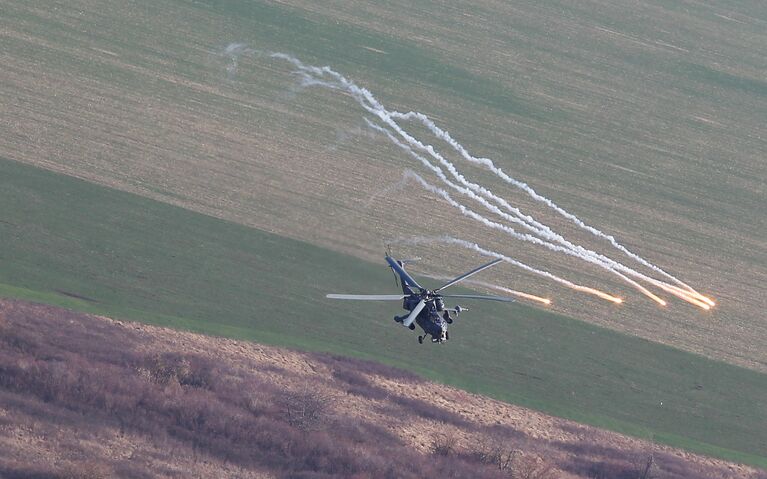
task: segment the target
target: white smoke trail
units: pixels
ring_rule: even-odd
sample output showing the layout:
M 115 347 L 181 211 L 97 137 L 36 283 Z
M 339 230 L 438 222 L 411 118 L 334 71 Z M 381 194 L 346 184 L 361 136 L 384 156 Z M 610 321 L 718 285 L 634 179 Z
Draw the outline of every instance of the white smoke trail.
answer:
M 449 181 L 440 169 L 418 155 L 407 145 L 400 142 L 387 130 L 368 122 L 373 127 L 383 132 L 398 145 L 410 153 L 438 175 L 448 186 L 478 201 L 491 211 L 541 237 L 559 244 L 558 246 L 526 234 L 518 233 L 511 228 L 505 227 L 507 232 L 518 238 L 544 245 L 551 249 L 575 256 L 609 270 L 661 304 L 666 303 L 617 270 L 646 281 L 690 302 L 692 295 L 713 305 L 711 300 L 693 290 L 689 286 L 631 252 L 617 242 L 613 237 L 585 224 L 578 218 L 559 207 L 550 200 L 538 194 L 526 184 L 508 176 L 489 159 L 474 157 L 445 131 L 440 129 L 425 115 L 415 112 L 403 113 L 387 111 L 368 89 L 359 87 L 328 67 L 317 67 L 305 65 L 294 57 L 281 53 L 270 53 L 270 57 L 287 61 L 296 67 L 295 74 L 299 77 L 302 86 L 321 86 L 326 88 L 342 90 L 348 93 L 367 111 L 378 118 L 393 130 L 410 145 L 426 152 L 444 166 L 463 187 Z M 426 145 L 409 134 L 396 123 L 395 119 L 420 121 L 438 137 L 452 146 L 464 159 L 488 168 L 505 181 L 524 190 L 535 199 L 543 202 L 563 216 L 595 235 L 608 239 L 614 246 L 638 261 L 675 281 L 686 289 L 686 291 L 642 274 L 605 256 L 568 241 L 545 225 L 524 214 L 485 188 L 470 182 L 457 171 L 452 163 L 446 160 L 430 145 Z M 244 53 L 259 53 L 240 44 L 231 44 L 225 51 L 231 58 L 236 71 L 236 57 Z M 479 221 L 484 217 L 464 208 L 463 213 Z M 490 199 L 511 213 L 505 213 L 484 199 Z
M 256 50 L 249 48 L 246 44 L 240 43 L 232 43 L 225 48 L 221 54 L 229 58 L 229 62 L 226 67 L 227 75 L 228 79 L 233 79 L 236 74 L 237 74 L 239 66 L 239 59 L 242 55 L 249 54 L 258 54 Z
M 456 170 L 455 166 L 447 160 L 430 145 L 426 145 L 409 134 L 404 130 L 393 120 L 392 115 L 397 112 L 389 112 L 368 90 L 361 88 L 338 73 L 327 67 L 321 68 L 303 65 L 299 60 L 284 54 L 272 54 L 272 57 L 287 60 L 297 67 L 302 80 L 302 86 L 310 86 L 314 85 L 337 89 L 341 87 L 351 94 L 365 110 L 379 118 L 410 144 L 422 150 L 427 152 L 449 171 L 454 178 L 472 191 L 499 203 L 522 221 L 530 224 L 529 229 L 537 234 L 556 235 L 551 229 L 528 216 L 482 186 L 470 182 Z M 318 79 L 310 74 L 322 76 L 326 74 L 335 78 L 338 84 L 332 83 Z M 387 134 L 393 142 L 394 136 Z M 558 241 L 563 239 L 560 235 Z M 403 146 L 400 142 L 396 144 Z
M 623 302 L 622 299 L 596 289 L 577 284 L 546 271 L 532 267 L 500 253 L 482 248 L 477 244 L 464 240 L 448 236 L 432 237 L 416 236 L 411 238 L 393 240 L 392 243 L 416 245 L 429 245 L 437 243 L 456 245 L 476 252 L 485 256 L 501 259 L 508 263 L 516 266 L 527 271 L 554 281 L 574 290 L 591 294 L 618 304 Z
M 457 172 L 452 164 L 448 162 L 430 145 L 425 145 L 404 131 L 394 120 L 390 112 L 366 89 L 359 87 L 340 74 L 327 67 L 320 67 L 307 66 L 294 57 L 280 53 L 272 53 L 271 57 L 287 60 L 303 73 L 303 85 L 319 85 L 332 88 L 341 88 L 351 94 L 365 110 L 376 116 L 389 126 L 409 143 L 427 152 L 445 166 L 457 178 L 463 178 Z M 645 288 L 611 268 L 611 264 L 628 273 L 649 281 L 653 284 L 686 300 L 687 296 L 669 288 L 663 283 L 646 276 L 592 251 L 569 243 L 563 252 L 567 252 L 571 248 L 575 248 L 575 255 L 593 263 L 602 265 L 660 304 L 665 305 L 665 301 L 659 298 Z M 511 178 L 496 167 L 488 160 L 489 164 L 505 179 L 513 181 L 520 186 L 528 186 Z M 539 199 L 567 214 L 579 221 L 576 217 L 566 212 L 544 197 L 536 194 Z M 305 74 L 312 74 L 322 77 L 329 76 L 336 81 L 338 85 Z M 553 233 L 548 227 L 544 229 L 534 228 L 535 233 Z M 561 236 L 557 235 L 556 241 L 560 242 L 564 240 Z M 456 142 L 452 142 L 465 152 L 466 150 Z M 487 190 L 483 188 L 482 193 L 489 194 Z
M 473 188 L 485 196 L 489 196 L 495 200 L 500 201 L 512 211 L 517 213 L 525 219 L 515 219 L 495 208 L 494 212 L 501 215 L 510 220 L 527 227 L 540 235 L 549 236 L 552 240 L 565 244 L 563 252 L 573 249 L 578 257 L 602 266 L 612 270 L 602 259 L 598 259 L 596 253 L 579 246 L 574 245 L 552 231 L 547 227 L 536 221 L 533 226 L 524 220 L 534 221 L 531 217 L 523 215 L 505 201 L 478 185 L 470 183 L 455 169 L 454 165 L 446 160 L 430 145 L 425 145 L 407 133 L 393 120 L 392 115 L 367 89 L 361 88 L 338 73 L 327 67 L 322 68 L 304 65 L 301 61 L 291 56 L 280 53 L 273 53 L 271 57 L 287 60 L 305 74 L 309 73 L 323 77 L 327 75 L 333 78 L 348 92 L 357 100 L 360 105 L 370 113 L 376 116 L 389 126 L 409 143 L 427 152 L 449 170 L 454 177 L 466 185 L 469 192 Z M 621 277 L 661 304 L 665 302 L 628 278 L 616 272 Z M 332 83 L 310 77 L 302 84 L 309 84 L 333 87 Z M 428 167 L 437 173 L 438 171 L 427 161 L 421 157 L 417 156 Z M 394 141 L 394 136 L 379 127 L 379 131 L 385 132 L 390 139 Z M 481 202 L 483 201 L 474 193 L 471 197 Z M 444 174 L 438 174 L 443 181 L 448 182 Z M 402 143 L 397 141 L 398 146 L 404 147 Z M 488 207 L 487 202 L 482 202 L 484 206 Z M 619 264 L 610 259 L 610 263 Z M 451 187 L 458 186 L 451 183 Z
M 464 215 L 481 222 L 492 228 L 501 229 L 517 239 L 530 242 L 544 246 L 554 251 L 561 252 L 595 264 L 617 275 L 637 289 L 660 304 L 665 305 L 664 301 L 615 269 L 624 269 L 630 274 L 638 274 L 642 280 L 645 276 L 626 267 L 605 256 L 572 243 L 555 233 L 538 230 L 532 225 L 506 213 L 476 194 L 471 189 L 463 188 L 452 182 L 447 178 L 442 170 L 401 142 L 387 130 L 365 119 L 370 127 L 384 134 L 394 143 L 435 173 L 443 182 L 455 190 L 479 202 L 489 210 L 507 220 L 520 225 L 547 239 L 553 240 L 563 246 L 559 246 L 527 234 L 522 234 L 510 227 L 493 222 L 453 200 L 446 191 L 440 189 L 428 183 L 412 171 L 406 171 L 405 174 L 420 183 L 422 187 L 440 196 L 453 206 L 459 209 Z
M 483 281 L 477 280 L 469 279 L 462 282 L 465 284 L 479 286 L 483 288 L 496 290 L 504 293 L 538 302 L 543 304 L 550 305 L 552 301 L 551 299 L 515 290 L 509 288 Z M 440 281 L 449 281 L 453 279 L 453 277 L 444 275 L 437 275 L 420 272 L 418 275 Z
M 515 238 L 546 247 L 551 250 L 567 254 L 597 265 L 614 274 L 659 304 L 665 306 L 666 302 L 635 281 L 616 270 L 621 269 L 642 279 L 648 280 L 652 279 L 597 253 L 575 245 L 567 241 L 559 235 L 550 235 L 565 246 L 559 246 L 527 234 L 519 233 L 511 227 L 494 222 L 470 209 L 454 200 L 447 192 L 430 184 L 414 172 L 407 170 L 404 176 L 414 179 L 425 189 L 441 197 L 450 204 L 460 210 L 462 214 L 482 223 L 491 228 L 501 230 Z M 508 220 L 528 228 L 533 229 L 530 225 L 518 219 L 507 214 L 466 188 L 461 187 L 447 179 L 442 170 L 411 149 L 408 145 L 403 144 L 387 130 L 365 119 L 370 127 L 387 135 L 389 139 L 434 172 L 445 183 L 452 188 L 478 201 L 491 211 Z
M 369 127 L 387 136 L 390 141 L 401 148 L 431 170 L 435 172 L 444 183 L 481 203 L 492 211 L 508 220 L 518 224 L 541 236 L 575 247 L 546 226 L 536 221 L 531 217 L 527 216 L 504 200 L 478 184 L 470 182 L 456 170 L 453 164 L 446 160 L 441 155 L 436 154 L 437 160 L 446 167 L 453 177 L 467 189 L 461 188 L 447 179 L 440 168 L 434 165 L 407 145 L 401 142 L 388 130 L 364 118 Z M 513 213 L 513 217 L 508 214 L 488 205 L 484 198 L 491 199 Z
M 508 226 L 492 221 L 485 217 L 475 212 L 464 205 L 454 200 L 447 191 L 430 184 L 414 172 L 407 170 L 406 175 L 418 182 L 423 188 L 441 197 L 452 206 L 458 209 L 462 214 L 491 228 L 502 231 L 517 239 L 543 246 L 555 252 L 561 252 L 568 255 L 577 257 L 601 267 L 614 274 L 650 298 L 662 305 L 666 305 L 665 301 L 657 296 L 635 281 L 613 268 L 607 263 L 591 256 L 583 256 L 570 249 L 544 241 L 536 237 L 526 234 L 520 233 Z
M 490 159 L 482 157 L 474 157 L 460 143 L 453 139 L 448 132 L 440 128 L 427 116 L 419 112 L 412 112 L 405 113 L 391 112 L 391 117 L 406 120 L 415 120 L 419 121 L 430 130 L 433 134 L 447 143 L 469 162 L 483 166 L 508 183 L 524 191 L 535 200 L 545 204 L 555 211 L 581 228 L 600 238 L 607 240 L 616 248 L 641 264 L 657 272 L 680 285 L 696 296 L 702 296 L 690 286 L 674 276 L 629 250 L 617 241 L 615 237 L 584 223 L 580 218 L 558 206 L 551 200 L 539 194 L 526 183 L 509 176 Z
M 573 256 L 601 267 L 614 274 L 662 306 L 666 306 L 667 302 L 624 274 L 626 274 L 647 282 L 683 300 L 707 310 L 713 303 L 704 302 L 696 298 L 682 289 L 650 277 L 600 254 L 571 243 L 558 235 L 554 238 L 565 246 L 560 246 L 527 234 L 520 233 L 508 226 L 494 222 L 470 209 L 456 201 L 444 190 L 430 184 L 414 172 L 407 170 L 404 174 L 415 180 L 425 189 L 441 197 L 447 202 L 458 209 L 463 214 L 492 228 L 501 230 L 515 238 L 543 246 L 551 250 Z M 491 211 L 511 221 L 526 227 L 530 226 L 516 218 L 508 215 L 467 189 L 462 188 L 448 180 L 442 171 L 392 136 L 390 132 L 368 121 L 369 125 L 378 131 L 385 133 L 395 143 L 416 158 L 433 171 L 447 184 L 458 191 L 478 201 Z

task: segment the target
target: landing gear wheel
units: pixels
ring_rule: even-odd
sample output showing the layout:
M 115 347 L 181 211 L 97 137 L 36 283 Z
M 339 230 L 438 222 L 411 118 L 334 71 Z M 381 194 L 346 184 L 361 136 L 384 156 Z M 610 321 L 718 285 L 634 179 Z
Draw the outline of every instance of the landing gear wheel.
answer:
M 410 331 L 411 330 L 415 330 L 416 327 L 414 323 L 413 325 L 412 322 L 409 326 Z
M 446 332 L 445 335 L 445 339 L 448 340 L 449 340 L 449 332 Z
M 423 344 L 423 336 L 420 336 L 419 334 L 418 339 L 419 344 Z

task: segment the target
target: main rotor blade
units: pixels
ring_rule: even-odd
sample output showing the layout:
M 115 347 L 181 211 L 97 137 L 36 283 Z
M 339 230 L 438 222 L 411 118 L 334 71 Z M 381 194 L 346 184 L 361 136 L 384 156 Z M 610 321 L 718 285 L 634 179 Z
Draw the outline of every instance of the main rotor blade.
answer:
M 380 301 L 398 301 L 404 299 L 407 295 L 364 295 L 342 294 L 327 294 L 326 298 L 332 299 L 351 300 L 357 300 Z
M 420 312 L 426 306 L 426 302 L 422 299 L 420 301 L 403 322 L 403 326 L 408 327 L 413 323 Z
M 440 296 L 444 297 L 455 298 L 478 299 L 506 302 L 516 302 L 516 299 L 508 297 L 500 296 L 477 295 L 463 294 L 456 294 L 454 295 L 446 294 Z
M 455 278 L 438 289 L 434 290 L 435 293 L 439 291 L 455 284 L 483 270 L 493 266 L 501 262 L 503 259 L 499 258 L 481 266 L 475 269 Z
M 425 289 L 419 285 L 397 262 L 395 259 L 389 256 L 384 257 L 388 263 L 400 276 L 402 280 L 406 285 L 415 287 L 421 290 Z

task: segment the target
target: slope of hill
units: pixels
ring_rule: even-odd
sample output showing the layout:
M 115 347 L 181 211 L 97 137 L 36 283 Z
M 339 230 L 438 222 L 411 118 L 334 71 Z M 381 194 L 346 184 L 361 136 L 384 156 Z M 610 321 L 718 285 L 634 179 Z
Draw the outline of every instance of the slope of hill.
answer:
M 341 291 L 390 291 L 394 286 L 387 268 L 317 247 L 28 166 L 0 159 L 0 247 L 4 260 L 0 273 L 0 296 L 14 296 L 106 315 L 218 335 L 377 360 L 468 390 L 590 424 L 737 461 L 763 465 L 764 460 L 767 376 L 521 305 L 482 304 L 452 326 L 453 339 L 446 348 L 418 347 L 413 334 L 391 323 L 392 305 L 346 303 L 333 308 L 324 297 L 330 286 Z
M 577 424 L 418 379 L 410 373 L 374 363 L 318 353 L 306 353 L 120 321 L 14 300 L 0 300 L 0 474 L 5 478 L 203 477 L 207 478 L 330 477 L 406 477 L 636 478 L 652 459 L 653 478 L 764 478 L 757 470 L 699 456 Z

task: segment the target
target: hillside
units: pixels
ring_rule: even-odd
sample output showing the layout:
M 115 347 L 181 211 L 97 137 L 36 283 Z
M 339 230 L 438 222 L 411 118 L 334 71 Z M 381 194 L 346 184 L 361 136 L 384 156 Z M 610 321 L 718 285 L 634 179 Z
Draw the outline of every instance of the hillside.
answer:
M 764 478 L 753 469 L 699 456 L 566 421 L 419 379 L 410 373 L 374 363 L 326 354 L 300 352 L 119 321 L 16 300 L 0 300 L 0 476 L 10 479 L 41 477 L 66 478 L 223 477 L 356 477 L 360 478 L 395 477 L 635 478 L 653 457 L 653 478 Z
M 369 263 L 303 242 L 296 241 L 0 158 L 1 249 L 6 260 L 0 270 L 0 294 L 115 317 L 221 336 L 380 361 L 467 390 L 567 418 L 707 454 L 760 466 L 765 465 L 767 376 L 519 304 L 477 304 L 453 325 L 451 342 L 445 347 L 419 346 L 411 332 L 395 326 L 390 319 L 395 310 L 385 303 L 345 303 L 334 309 L 323 296 L 329 291 L 396 291 L 390 272 L 380 263 Z

